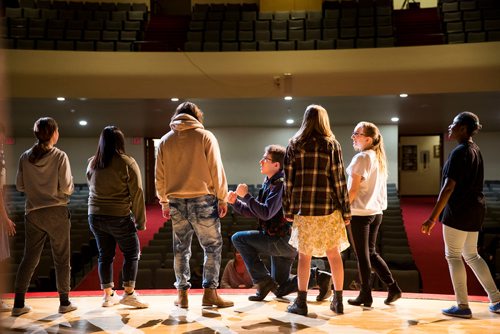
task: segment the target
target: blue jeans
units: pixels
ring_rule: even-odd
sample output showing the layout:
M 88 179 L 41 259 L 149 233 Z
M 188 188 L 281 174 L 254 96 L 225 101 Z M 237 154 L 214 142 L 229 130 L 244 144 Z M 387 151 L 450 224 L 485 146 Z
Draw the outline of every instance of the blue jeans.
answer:
M 465 266 L 463 262 L 462 257 L 472 270 L 488 296 L 491 303 L 496 303 L 500 301 L 500 293 L 486 263 L 482 257 L 478 254 L 477 250 L 478 232 L 471 232 L 463 231 L 444 225 L 443 226 L 443 234 L 445 245 L 445 254 L 448 264 L 456 299 L 458 304 L 468 305 L 467 280 Z
M 218 201 L 216 197 L 212 195 L 206 195 L 201 197 L 191 198 L 169 198 L 170 213 L 172 221 L 173 237 L 174 265 L 174 269 L 176 277 L 175 287 L 180 290 L 185 290 L 191 288 L 190 279 L 190 270 L 189 263 L 191 256 L 191 245 L 193 233 L 195 233 L 204 252 L 203 278 L 202 283 L 203 288 L 217 288 L 218 286 L 221 261 L 222 243 L 221 226 L 218 211 Z
M 296 280 L 290 280 L 290 271 L 298 252 L 288 243 L 289 237 L 269 236 L 263 232 L 254 230 L 255 231 L 241 231 L 234 234 L 231 239 L 235 248 L 239 251 L 252 278 L 254 284 L 258 283 L 266 279 L 270 276 L 278 283 L 280 290 L 284 289 L 288 292 L 279 294 L 284 295 L 293 292 L 293 288 L 284 288 L 291 284 L 296 286 Z M 270 256 L 271 260 L 271 274 L 261 260 L 261 256 Z
M 98 260 L 98 269 L 101 286 L 101 289 L 110 288 L 114 288 L 113 275 L 113 265 L 115 254 L 116 245 L 117 243 L 124 256 L 124 260 L 122 269 L 123 287 L 135 287 L 138 265 L 140 246 L 136 228 L 134 222 L 130 216 L 121 217 L 101 215 L 90 214 L 88 218 L 90 228 L 96 239 L 99 253 Z

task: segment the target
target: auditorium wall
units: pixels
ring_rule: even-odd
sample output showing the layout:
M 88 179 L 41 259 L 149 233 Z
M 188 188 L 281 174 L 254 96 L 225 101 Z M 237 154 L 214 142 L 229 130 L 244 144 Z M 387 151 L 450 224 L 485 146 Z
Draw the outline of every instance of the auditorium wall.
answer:
M 233 184 L 243 182 L 251 184 L 260 184 L 264 178 L 259 171 L 259 161 L 262 157 L 265 145 L 278 144 L 286 146 L 290 137 L 297 131 L 298 127 L 294 128 L 220 128 L 210 129 L 216 136 L 220 145 L 222 157 L 227 176 L 228 182 Z M 57 146 L 68 154 L 70 161 L 75 183 L 86 183 L 85 173 L 88 158 L 95 154 L 98 138 L 64 138 L 64 129 L 61 129 L 61 135 Z M 389 163 L 389 182 L 397 184 L 397 142 L 398 134 L 397 125 L 380 126 L 385 141 Z M 14 184 L 19 155 L 34 144 L 34 138 L 16 138 L 15 143 L 6 146 L 7 176 L 7 184 Z M 345 166 L 347 166 L 354 154 L 350 137 L 354 127 L 355 126 L 335 126 L 333 130 L 336 137 L 342 146 Z M 144 151 L 143 144 L 133 146 L 131 137 L 126 139 L 126 151 L 137 160 L 143 174 L 144 182 Z

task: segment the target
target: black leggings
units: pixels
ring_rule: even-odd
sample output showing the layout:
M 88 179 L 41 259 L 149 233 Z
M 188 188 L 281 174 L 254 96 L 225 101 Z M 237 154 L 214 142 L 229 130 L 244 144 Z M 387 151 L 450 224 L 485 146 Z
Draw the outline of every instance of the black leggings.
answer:
M 352 216 L 351 222 L 348 226 L 348 232 L 355 252 L 358 260 L 358 268 L 361 284 L 368 284 L 372 268 L 382 281 L 387 285 L 394 283 L 394 280 L 390 271 L 386 263 L 376 251 L 376 243 L 378 231 L 382 221 L 382 214 L 376 214 L 378 215 L 366 216 Z

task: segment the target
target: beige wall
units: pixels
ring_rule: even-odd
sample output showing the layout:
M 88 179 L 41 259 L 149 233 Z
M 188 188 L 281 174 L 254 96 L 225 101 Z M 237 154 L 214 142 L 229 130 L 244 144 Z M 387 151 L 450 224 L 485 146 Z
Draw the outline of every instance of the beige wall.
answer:
M 421 8 L 428 8 L 437 7 L 437 0 L 414 0 L 416 1 L 410 0 L 410 2 L 419 2 Z M 406 1 L 404 0 L 394 0 L 393 3 L 394 9 L 401 9 L 403 4 Z
M 196 4 L 205 4 L 220 3 L 225 4 L 229 3 L 233 4 L 252 3 L 259 3 L 259 0 L 191 0 L 192 7 L 193 6 Z
M 282 97 L 284 92 L 274 85 L 274 77 L 287 73 L 293 74 L 293 96 L 351 96 L 399 94 L 403 90 L 409 94 L 500 91 L 500 42 L 446 45 L 352 50 L 282 51 L 274 52 L 193 52 L 189 53 L 179 52 L 166 53 L 156 52 L 127 53 L 43 51 L 37 50 L 5 50 L 7 57 L 7 73 L 12 97 L 27 97 L 32 98 L 62 96 L 69 98 L 163 98 L 167 96 L 211 98 Z
M 322 9 L 322 0 L 260 0 L 260 6 L 259 8 L 261 12 L 288 11 L 286 10 L 307 10 L 318 11 Z

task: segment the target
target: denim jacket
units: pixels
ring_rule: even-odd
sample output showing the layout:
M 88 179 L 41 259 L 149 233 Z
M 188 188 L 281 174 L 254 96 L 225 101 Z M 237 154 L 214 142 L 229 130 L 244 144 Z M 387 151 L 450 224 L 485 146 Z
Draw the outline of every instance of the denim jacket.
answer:
M 239 199 L 232 205 L 236 212 L 246 217 L 254 217 L 258 219 L 259 229 L 270 236 L 278 236 L 282 237 L 290 234 L 291 223 L 286 221 L 283 215 L 282 206 L 282 202 L 284 178 L 284 172 L 280 171 L 270 178 L 266 178 L 259 193 L 257 200 L 250 194 L 245 195 L 242 199 Z

